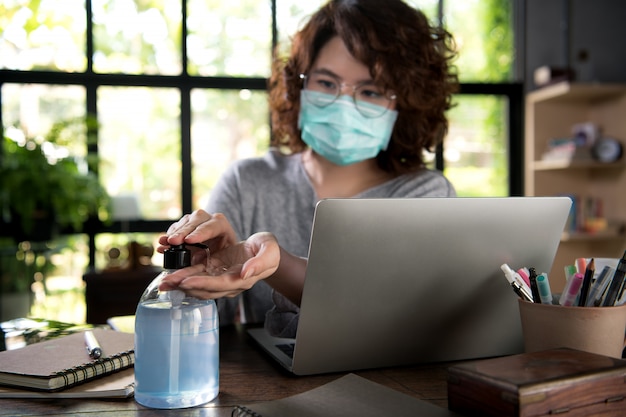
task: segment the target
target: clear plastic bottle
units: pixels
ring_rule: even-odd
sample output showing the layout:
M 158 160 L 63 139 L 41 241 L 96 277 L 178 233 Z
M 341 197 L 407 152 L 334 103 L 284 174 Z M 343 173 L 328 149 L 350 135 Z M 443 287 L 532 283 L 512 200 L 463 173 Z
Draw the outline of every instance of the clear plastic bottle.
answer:
M 164 254 L 164 271 L 156 277 L 144 292 L 137 307 L 135 326 L 135 398 L 138 403 L 147 407 L 166 409 L 191 407 L 209 402 L 217 396 L 219 391 L 219 323 L 217 309 L 214 300 L 203 300 L 186 296 L 181 290 L 159 291 L 158 287 L 164 277 L 173 271 L 190 265 L 191 252 L 182 245 L 170 247 Z

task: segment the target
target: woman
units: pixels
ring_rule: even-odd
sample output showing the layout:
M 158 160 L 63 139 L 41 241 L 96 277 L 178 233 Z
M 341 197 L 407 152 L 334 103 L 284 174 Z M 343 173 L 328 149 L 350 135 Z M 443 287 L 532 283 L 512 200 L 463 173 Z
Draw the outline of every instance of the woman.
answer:
M 423 151 L 433 149 L 442 139 L 449 126 L 444 112 L 451 107 L 451 98 L 457 87 L 457 80 L 450 63 L 454 56 L 451 36 L 442 29 L 430 27 L 424 15 L 399 0 L 387 0 L 382 8 L 379 0 L 332 0 L 317 12 L 294 38 L 290 54 L 286 60 L 276 59 L 269 85 L 273 132 L 270 151 L 264 157 L 238 161 L 220 179 L 206 208 L 185 216 L 160 238 L 160 251 L 173 244 L 202 242 L 210 246 L 210 258 L 200 251 L 194 258 L 195 265 L 169 276 L 162 289 L 179 288 L 199 298 L 219 298 L 221 324 L 231 323 L 242 300 L 246 322 L 264 321 L 269 331 L 274 335 L 291 336 L 295 335 L 314 208 L 322 198 L 455 197 L 454 188 L 441 173 L 425 168 Z

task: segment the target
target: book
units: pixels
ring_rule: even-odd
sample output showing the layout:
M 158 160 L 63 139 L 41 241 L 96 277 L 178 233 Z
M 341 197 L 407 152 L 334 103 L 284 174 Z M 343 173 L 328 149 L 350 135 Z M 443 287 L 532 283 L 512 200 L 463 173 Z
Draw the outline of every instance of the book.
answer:
M 338 379 L 309 391 L 282 399 L 248 405 L 238 405 L 233 409 L 232 416 L 237 417 L 326 417 L 330 415 L 340 417 L 377 417 L 381 416 L 408 417 L 421 416 L 426 417 L 453 417 L 459 415 L 446 409 L 410 396 L 360 377 L 354 374 L 348 374 Z
M 102 398 L 132 398 L 134 395 L 134 368 L 127 368 L 115 373 L 60 391 L 40 391 L 0 386 L 0 399 L 72 399 L 89 398 L 93 399 Z
M 132 366 L 134 362 L 134 335 L 117 331 L 96 328 L 92 330 L 102 349 L 102 356 L 96 360 L 90 357 L 86 348 L 84 332 L 80 332 L 25 346 L 18 349 L 0 352 L 0 385 L 51 391 L 64 389 Z

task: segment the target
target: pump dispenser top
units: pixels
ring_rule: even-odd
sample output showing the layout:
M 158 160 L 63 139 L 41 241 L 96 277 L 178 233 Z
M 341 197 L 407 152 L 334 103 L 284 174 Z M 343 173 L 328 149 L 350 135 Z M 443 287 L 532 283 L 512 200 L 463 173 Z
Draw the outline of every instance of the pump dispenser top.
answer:
M 175 245 L 164 251 L 164 268 L 172 270 L 181 269 L 187 267 L 191 265 L 191 251 L 183 244 L 179 245 Z

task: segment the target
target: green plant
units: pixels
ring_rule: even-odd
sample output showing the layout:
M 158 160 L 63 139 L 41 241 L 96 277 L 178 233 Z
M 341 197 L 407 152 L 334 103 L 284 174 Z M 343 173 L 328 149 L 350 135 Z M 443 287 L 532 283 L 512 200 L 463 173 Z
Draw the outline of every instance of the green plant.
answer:
M 21 129 L 12 128 L 3 133 L 2 152 L 0 156 L 0 213 L 5 224 L 17 226 L 27 235 L 34 231 L 37 218 L 43 218 L 45 223 L 78 232 L 82 231 L 84 223 L 91 217 L 97 217 L 102 220 L 108 220 L 110 209 L 110 197 L 90 167 L 97 161 L 86 152 L 86 140 L 81 141 L 80 137 L 89 138 L 87 124 L 83 121 L 70 120 L 55 124 L 45 137 L 28 137 Z M 83 149 L 83 156 L 79 155 L 81 145 Z

